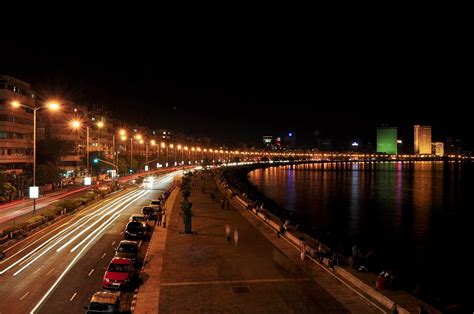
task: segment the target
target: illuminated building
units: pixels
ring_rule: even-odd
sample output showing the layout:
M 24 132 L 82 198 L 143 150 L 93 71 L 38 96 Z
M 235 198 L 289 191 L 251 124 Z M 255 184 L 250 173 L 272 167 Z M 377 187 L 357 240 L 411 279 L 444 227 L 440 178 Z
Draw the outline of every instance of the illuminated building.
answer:
M 433 154 L 437 156 L 444 156 L 444 143 L 442 142 L 432 142 L 432 154 Z
M 263 136 L 263 146 L 268 148 L 272 147 L 272 144 L 273 140 L 272 136 Z
M 0 165 L 7 169 L 14 171 L 18 170 L 20 172 L 29 164 L 33 164 L 33 109 L 29 110 L 26 108 L 12 108 L 12 102 L 17 102 L 32 108 L 36 106 L 36 95 L 31 89 L 29 84 L 9 76 L 2 75 L 0 78 Z
M 395 127 L 380 127 L 378 128 L 377 129 L 377 153 L 396 154 L 397 154 L 397 128 Z
M 430 154 L 432 153 L 431 140 L 431 126 L 414 125 L 414 153 L 418 155 L 421 154 Z

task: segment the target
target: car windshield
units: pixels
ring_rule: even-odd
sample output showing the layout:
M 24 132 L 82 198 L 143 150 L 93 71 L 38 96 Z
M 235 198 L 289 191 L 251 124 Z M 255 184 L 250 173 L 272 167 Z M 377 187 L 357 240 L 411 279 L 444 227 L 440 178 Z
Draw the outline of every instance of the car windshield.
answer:
M 111 263 L 109 266 L 108 271 L 111 272 L 122 272 L 124 273 L 129 272 L 129 265 L 127 264 L 121 264 Z
M 131 231 L 138 231 L 143 229 L 143 225 L 140 223 L 135 221 L 130 223 L 129 223 L 126 228 L 126 230 Z
M 155 201 L 151 201 L 150 204 L 153 205 L 160 205 L 160 201 L 156 200 Z
M 136 245 L 130 244 L 122 244 L 118 247 L 118 251 L 120 252 L 129 253 L 135 253 L 137 252 L 137 248 Z
M 140 222 L 144 222 L 145 221 L 143 216 L 133 216 L 132 219 L 134 221 Z
M 154 212 L 153 208 L 148 207 L 144 207 L 142 210 L 143 213 L 149 214 Z
M 99 312 L 97 313 L 103 312 L 107 313 L 108 312 L 112 313 L 114 311 L 114 307 L 112 304 L 108 304 L 102 303 L 92 302 L 89 307 L 89 312 L 95 313 L 93 312 Z

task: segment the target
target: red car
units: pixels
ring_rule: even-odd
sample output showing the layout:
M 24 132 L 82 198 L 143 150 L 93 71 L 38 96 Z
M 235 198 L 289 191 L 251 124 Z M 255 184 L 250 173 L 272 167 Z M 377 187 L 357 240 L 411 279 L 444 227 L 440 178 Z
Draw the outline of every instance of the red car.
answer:
M 131 285 L 135 275 L 135 271 L 132 259 L 118 257 L 114 257 L 108 266 L 104 275 L 102 284 L 103 288 L 108 289 L 122 289 Z

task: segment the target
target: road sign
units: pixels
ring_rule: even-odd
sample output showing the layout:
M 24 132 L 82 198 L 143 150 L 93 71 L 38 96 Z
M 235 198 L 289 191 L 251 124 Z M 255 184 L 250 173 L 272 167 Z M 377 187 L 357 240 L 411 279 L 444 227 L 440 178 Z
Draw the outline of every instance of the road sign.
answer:
M 29 189 L 29 194 L 30 198 L 34 199 L 39 198 L 39 187 L 35 186 L 30 186 Z

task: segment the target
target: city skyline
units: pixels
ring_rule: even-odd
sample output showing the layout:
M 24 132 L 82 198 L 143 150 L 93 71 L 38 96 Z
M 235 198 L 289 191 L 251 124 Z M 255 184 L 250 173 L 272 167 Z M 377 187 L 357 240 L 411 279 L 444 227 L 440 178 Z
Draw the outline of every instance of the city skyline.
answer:
M 39 43 L 35 51 L 28 50 L 22 41 L 6 40 L 3 45 L 10 48 L 1 51 L 1 73 L 29 82 L 38 92 L 83 104 L 106 105 L 118 119 L 128 118 L 131 123 L 144 123 L 152 127 L 175 129 L 188 134 L 211 137 L 216 143 L 235 145 L 242 142 L 258 146 L 263 135 L 291 132 L 309 134 L 317 131 L 342 146 L 356 139 L 374 144 L 376 138 L 375 129 L 383 124 L 399 127 L 400 137 L 411 138 L 413 124 L 433 125 L 433 139 L 445 141 L 448 136 L 472 144 L 473 138 L 468 126 L 469 117 L 454 109 L 463 102 L 464 95 L 456 79 L 434 75 L 428 70 L 415 79 L 394 68 L 387 68 L 387 72 L 374 76 L 366 74 L 353 66 L 345 68 L 342 62 L 335 70 L 325 66 L 317 70 L 314 64 L 304 64 L 305 56 L 290 67 L 293 54 L 288 54 L 278 68 L 272 61 L 277 55 L 257 66 L 256 60 L 241 60 L 237 63 L 224 62 L 224 55 L 214 59 L 203 56 L 203 63 L 192 63 L 178 56 L 170 57 L 167 62 L 158 62 L 150 52 L 137 51 L 131 47 L 102 47 L 96 56 L 86 47 L 65 42 L 61 50 Z M 368 60 L 366 71 L 375 72 L 376 60 Z

